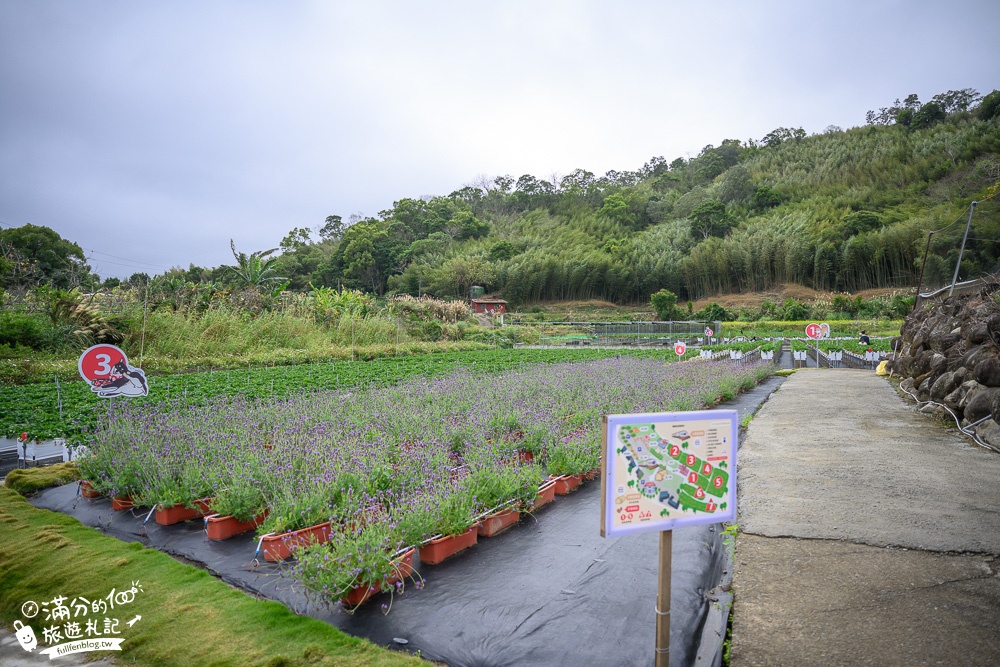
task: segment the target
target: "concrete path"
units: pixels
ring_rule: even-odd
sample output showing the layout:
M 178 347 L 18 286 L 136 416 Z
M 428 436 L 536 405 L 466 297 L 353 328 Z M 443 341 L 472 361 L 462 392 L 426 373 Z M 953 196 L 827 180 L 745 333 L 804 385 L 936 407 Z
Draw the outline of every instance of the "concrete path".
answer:
M 739 455 L 739 534 L 735 550 L 732 666 L 785 665 L 999 665 L 1000 653 L 1000 456 L 975 446 L 917 411 L 900 398 L 889 382 L 870 371 L 801 370 L 789 378 L 754 417 Z

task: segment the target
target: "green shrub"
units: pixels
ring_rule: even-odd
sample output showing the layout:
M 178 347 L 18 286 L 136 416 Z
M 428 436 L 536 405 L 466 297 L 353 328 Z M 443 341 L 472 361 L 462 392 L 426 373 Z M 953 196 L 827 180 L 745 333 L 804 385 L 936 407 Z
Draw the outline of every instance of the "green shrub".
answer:
M 39 318 L 22 312 L 2 312 L 0 316 L 0 344 L 12 347 L 20 346 L 35 349 L 44 349 L 46 324 Z
M 784 319 L 789 320 L 801 320 L 808 319 L 810 315 L 810 310 L 807 305 L 795 299 L 789 298 L 784 303 L 781 314 Z

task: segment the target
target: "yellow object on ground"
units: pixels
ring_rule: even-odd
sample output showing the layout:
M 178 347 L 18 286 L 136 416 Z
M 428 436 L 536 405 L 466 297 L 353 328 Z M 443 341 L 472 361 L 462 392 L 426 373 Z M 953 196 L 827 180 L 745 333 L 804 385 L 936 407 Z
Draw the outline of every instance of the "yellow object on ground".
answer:
M 888 375 L 888 371 L 886 369 L 889 360 L 882 360 L 879 364 L 876 370 L 876 374 L 880 376 L 884 376 Z

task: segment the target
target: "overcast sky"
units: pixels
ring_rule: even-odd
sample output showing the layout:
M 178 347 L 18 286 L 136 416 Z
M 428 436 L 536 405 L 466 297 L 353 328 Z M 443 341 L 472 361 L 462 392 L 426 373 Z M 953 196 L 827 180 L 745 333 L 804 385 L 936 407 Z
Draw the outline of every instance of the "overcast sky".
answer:
M 82 246 L 101 277 L 231 263 L 230 238 L 244 252 L 275 247 L 293 226 L 318 229 L 329 214 L 374 216 L 405 196 L 445 195 L 484 176 L 532 174 L 542 179 L 583 168 L 600 175 L 609 170 L 636 170 L 652 156 L 693 157 L 707 144 L 761 137 L 776 127 L 802 127 L 809 133 L 864 124 L 865 112 L 916 92 L 923 101 L 948 89 L 974 88 L 983 94 L 1000 87 L 1000 4 L 997 0 L 784 2 L 733 1 L 457 2 L 130 0 L 0 0 L 0 226 L 45 225 Z

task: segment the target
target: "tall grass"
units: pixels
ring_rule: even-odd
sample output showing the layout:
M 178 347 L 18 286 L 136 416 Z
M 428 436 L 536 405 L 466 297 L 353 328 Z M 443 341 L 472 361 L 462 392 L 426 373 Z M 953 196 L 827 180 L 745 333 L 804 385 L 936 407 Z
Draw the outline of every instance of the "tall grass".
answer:
M 329 323 L 317 324 L 312 318 L 276 311 L 262 313 L 251 317 L 245 313 L 225 308 L 213 308 L 202 314 L 160 311 L 148 315 L 144 331 L 141 322 L 132 322 L 126 340 L 127 349 L 137 351 L 142 347 L 146 356 L 194 358 L 253 355 L 257 353 L 291 350 L 314 354 L 335 347 L 366 347 L 411 342 L 404 327 L 390 317 L 343 315 Z

